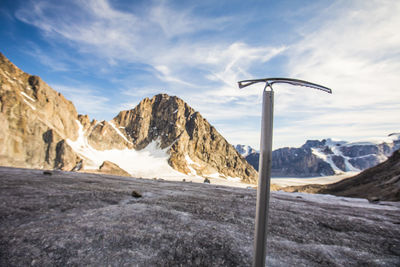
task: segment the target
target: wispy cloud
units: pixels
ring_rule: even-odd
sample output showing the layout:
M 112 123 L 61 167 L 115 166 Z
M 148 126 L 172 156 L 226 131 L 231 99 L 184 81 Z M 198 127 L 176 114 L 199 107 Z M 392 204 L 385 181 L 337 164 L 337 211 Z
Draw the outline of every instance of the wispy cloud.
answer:
M 301 124 L 283 128 L 277 129 L 278 135 L 282 135 L 286 131 L 290 132 L 295 135 L 314 136 L 330 136 L 351 139 L 362 136 L 367 136 L 380 131 L 381 135 L 400 128 L 395 114 L 399 114 L 400 91 L 397 89 L 400 82 L 400 36 L 397 31 L 400 26 L 400 2 L 392 1 L 355 1 L 348 5 L 341 1 L 337 1 L 327 9 L 323 11 L 313 20 L 311 25 L 306 25 L 301 29 L 301 33 L 304 37 L 288 49 L 290 59 L 287 66 L 290 76 L 301 78 L 322 84 L 333 88 L 333 95 L 329 96 L 318 93 L 298 92 L 296 97 L 287 91 L 282 91 L 277 102 L 282 101 L 282 106 L 277 107 L 279 111 L 293 110 L 307 117 L 306 122 L 300 118 Z
M 237 39 L 226 33 L 234 25 L 241 26 L 234 17 L 222 15 L 207 15 L 197 12 L 195 6 L 174 5 L 169 1 L 152 1 L 140 6 L 128 6 L 124 9 L 118 8 L 113 1 L 102 0 L 74 1 L 31 1 L 20 8 L 15 14 L 18 19 L 39 29 L 48 42 L 66 45 L 79 53 L 83 65 L 90 61 L 102 73 L 106 73 L 109 68 L 113 71 L 139 64 L 142 74 L 126 73 L 118 78 L 111 74 L 110 80 L 121 95 L 126 96 L 122 104 L 117 104 L 91 87 L 79 86 L 81 90 L 71 89 L 70 85 L 63 87 L 66 94 L 82 112 L 101 114 L 109 112 L 111 103 L 118 107 L 131 107 L 143 97 L 160 91 L 179 96 L 188 102 L 220 128 L 230 141 L 256 144 L 254 133 L 258 132 L 261 100 L 260 90 L 238 90 L 236 82 L 242 79 L 257 78 L 264 69 L 273 70 L 270 62 L 282 55 L 286 62 L 279 62 L 280 73 L 291 77 L 305 79 L 331 87 L 334 91 L 333 96 L 307 89 L 282 86 L 277 87 L 275 111 L 276 115 L 275 140 L 276 146 L 290 145 L 307 138 L 340 137 L 349 139 L 356 134 L 393 131 L 395 127 L 394 115 L 399 112 L 400 92 L 397 88 L 400 82 L 400 36 L 397 31 L 400 26 L 400 4 L 395 1 L 333 1 L 324 10 L 321 5 L 310 7 L 315 16 L 296 24 L 294 37 L 283 39 L 277 46 L 265 41 L 251 42 Z M 63 63 L 57 65 L 53 57 L 38 53 L 43 63 L 61 71 L 67 71 L 70 66 Z M 238 123 L 249 120 L 246 130 L 238 130 Z M 243 16 L 250 25 L 252 20 L 263 21 L 254 16 Z M 82 91 L 86 98 L 82 102 Z
M 116 115 L 116 111 L 113 107 L 109 105 L 110 99 L 106 97 L 101 95 L 94 90 L 89 88 L 85 85 L 72 86 L 68 86 L 56 84 L 51 84 L 52 88 L 60 92 L 68 99 L 72 101 L 77 108 L 77 112 L 80 114 L 97 114 L 101 113 L 105 110 L 112 112 Z
M 256 64 L 263 64 L 284 51 L 286 46 L 274 47 L 268 45 L 262 46 L 253 46 L 244 42 L 232 41 L 216 38 L 212 43 L 208 38 L 193 40 L 192 35 L 201 33 L 205 31 L 217 33 L 233 22 L 233 18 L 221 16 L 213 17 L 199 16 L 189 7 L 182 9 L 172 8 L 167 1 L 155 2 L 141 9 L 141 13 L 130 13 L 116 9 L 106 0 L 99 1 L 72 1 L 68 8 L 74 12 L 62 13 L 62 6 L 42 1 L 31 2 L 16 13 L 17 18 L 39 28 L 49 38 L 65 40 L 85 54 L 90 54 L 107 60 L 108 64 L 113 65 L 119 62 L 140 63 L 149 66 L 148 70 L 152 73 L 153 77 L 167 85 L 167 91 L 185 98 L 193 99 L 204 111 L 211 108 L 206 106 L 214 103 L 214 114 L 220 114 L 224 112 L 215 112 L 215 108 L 221 111 L 226 108 L 215 106 L 216 102 L 227 103 L 239 97 L 252 96 L 260 93 L 256 91 L 239 91 L 236 87 L 236 83 L 239 77 L 251 77 L 249 70 Z M 224 118 L 225 114 L 219 117 Z

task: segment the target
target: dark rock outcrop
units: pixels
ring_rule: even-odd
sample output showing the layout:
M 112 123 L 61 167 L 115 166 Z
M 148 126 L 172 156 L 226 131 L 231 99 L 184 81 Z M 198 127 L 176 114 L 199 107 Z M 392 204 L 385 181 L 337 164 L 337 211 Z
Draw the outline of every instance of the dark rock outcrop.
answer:
M 304 177 L 316 176 L 333 175 L 334 172 L 330 165 L 321 159 L 314 155 L 309 147 L 304 148 L 285 148 L 274 150 L 272 154 L 272 161 L 271 174 L 274 176 L 306 176 Z

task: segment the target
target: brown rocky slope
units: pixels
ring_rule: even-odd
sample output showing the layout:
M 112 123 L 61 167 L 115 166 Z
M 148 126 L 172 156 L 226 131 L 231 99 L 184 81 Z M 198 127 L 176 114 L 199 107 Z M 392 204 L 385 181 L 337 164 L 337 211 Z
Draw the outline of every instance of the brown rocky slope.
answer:
M 74 141 L 78 139 L 81 123 L 85 141 L 95 151 L 131 149 L 139 150 L 156 141 L 161 149 L 167 149 L 169 156 L 169 165 L 179 172 L 204 176 L 217 174 L 223 177 L 239 177 L 243 182 L 256 183 L 257 173 L 237 151 L 197 112 L 178 97 L 161 94 L 150 99 L 145 97 L 134 109 L 120 112 L 112 121 L 91 121 L 87 115 L 78 115 L 72 102 L 65 99 L 62 95 L 51 88 L 38 77 L 27 74 L 14 65 L 0 52 L 0 122 L 2 126 L 0 130 L 0 165 L 20 167 L 53 169 L 74 170 L 84 169 L 86 164 L 91 160 L 83 153 L 71 147 L 69 141 Z M 115 166 L 112 170 L 116 170 L 121 166 Z
M 287 187 L 280 189 L 289 192 L 302 192 L 311 193 L 330 194 L 340 196 L 350 197 L 367 198 L 373 200 L 400 201 L 400 150 L 396 150 L 388 160 L 374 167 L 368 169 L 355 176 L 338 182 L 333 184 L 325 185 L 317 185 L 295 186 Z
M 19 167 L 72 169 L 76 164 L 79 159 L 69 146 L 65 143 L 66 138 L 77 139 L 78 127 L 74 120 L 78 116 L 73 104 L 48 86 L 40 77 L 27 74 L 18 68 L 0 53 L 0 164 Z

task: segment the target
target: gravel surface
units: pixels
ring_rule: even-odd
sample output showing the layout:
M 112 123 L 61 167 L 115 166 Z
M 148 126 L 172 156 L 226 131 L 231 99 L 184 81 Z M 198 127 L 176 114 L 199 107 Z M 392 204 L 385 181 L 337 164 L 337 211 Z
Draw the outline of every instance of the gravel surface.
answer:
M 254 189 L 235 188 L 215 185 L 140 179 L 94 174 L 35 170 L 0 167 L 0 266 L 204 266 L 251 266 L 256 193 Z M 372 204 L 365 200 L 335 197 L 327 195 L 311 195 L 298 193 L 272 192 L 269 235 L 267 251 L 267 266 L 400 266 L 400 202 L 384 202 Z

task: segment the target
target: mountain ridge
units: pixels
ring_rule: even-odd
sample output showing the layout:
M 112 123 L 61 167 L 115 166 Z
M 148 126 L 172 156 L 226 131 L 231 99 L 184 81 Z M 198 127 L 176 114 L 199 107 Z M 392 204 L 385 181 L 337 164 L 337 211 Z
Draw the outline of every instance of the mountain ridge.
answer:
M 152 175 L 157 176 L 156 170 L 166 170 L 169 175 L 196 175 L 205 177 L 238 178 L 245 182 L 256 183 L 257 173 L 207 120 L 180 98 L 163 94 L 143 99 L 134 109 L 122 111 L 110 121 L 90 120 L 87 115 L 78 115 L 73 103 L 47 85 L 40 77 L 27 74 L 21 70 L 0 53 L 0 79 L 1 83 L 0 96 L 0 121 L 4 126 L 0 132 L 0 164 L 8 166 L 70 170 L 88 170 L 99 171 L 99 167 L 107 160 L 123 169 L 119 161 L 129 167 L 136 166 L 140 169 L 142 164 L 156 165 Z M 130 168 L 130 175 L 147 174 L 133 172 L 134 168 Z M 127 162 L 131 158 L 137 162 Z M 151 162 L 144 163 L 144 158 Z
M 308 140 L 300 147 L 296 148 L 286 147 L 277 149 L 272 152 L 272 175 L 276 177 L 299 177 L 322 176 L 340 174 L 346 172 L 359 172 L 372 167 L 386 160 L 391 156 L 393 152 L 400 148 L 400 133 L 392 133 L 386 137 L 377 139 L 354 142 L 341 141 L 328 138 L 321 140 Z M 257 152 L 246 155 L 246 160 L 256 169 L 258 169 L 259 154 Z
M 382 200 L 387 201 L 400 201 L 400 150 L 397 150 L 385 161 L 364 171 L 357 175 L 332 184 L 324 185 L 318 185 L 314 184 L 302 186 L 291 186 L 279 189 L 288 192 L 299 192 L 325 194 L 329 194 L 338 196 L 362 198 L 366 198 L 372 201 L 378 201 Z

